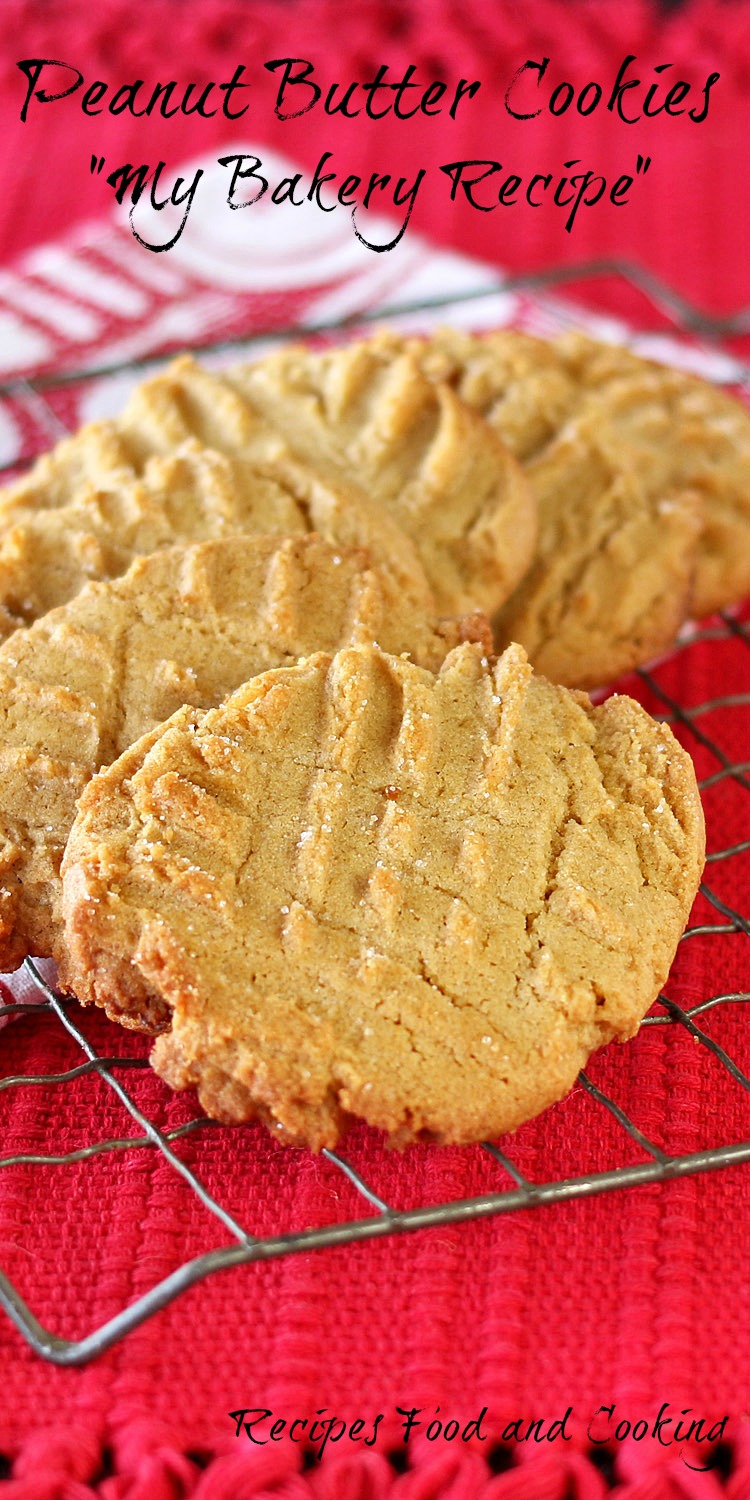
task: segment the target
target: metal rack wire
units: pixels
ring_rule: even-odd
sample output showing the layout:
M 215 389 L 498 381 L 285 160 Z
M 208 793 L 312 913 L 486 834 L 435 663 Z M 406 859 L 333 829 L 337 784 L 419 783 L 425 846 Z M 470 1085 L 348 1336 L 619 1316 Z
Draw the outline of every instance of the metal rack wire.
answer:
M 0 1304 L 37 1354 L 58 1365 L 82 1365 L 106 1349 L 190 1287 L 222 1269 L 357 1241 L 476 1219 L 710 1171 L 750 1161 L 750 1138 L 685 1154 L 672 1153 L 646 1135 L 617 1102 L 585 1073 L 578 1080 L 592 1108 L 606 1111 L 628 1143 L 627 1157 L 635 1151 L 646 1160 L 628 1161 L 604 1171 L 586 1171 L 543 1182 L 529 1180 L 509 1153 L 492 1143 L 470 1149 L 483 1152 L 497 1174 L 495 1186 L 480 1196 L 398 1209 L 386 1201 L 343 1153 L 325 1151 L 327 1163 L 346 1178 L 362 1201 L 364 1217 L 257 1236 L 238 1220 L 175 1150 L 175 1142 L 186 1136 L 227 1129 L 197 1114 L 171 1130 L 162 1129 L 138 1103 L 120 1075 L 148 1068 L 147 1057 L 102 1054 L 84 1030 L 77 1008 L 53 993 L 31 960 L 26 965 L 43 998 L 39 1004 L 20 1003 L 0 1007 L 0 1018 L 23 1013 L 35 1027 L 59 1026 L 84 1058 L 79 1064 L 61 1072 L 13 1074 L 0 1080 L 0 1092 L 21 1087 L 67 1085 L 98 1078 L 116 1097 L 135 1123 L 132 1135 L 99 1140 L 67 1152 L 29 1150 L 0 1157 L 0 1168 L 69 1166 L 114 1153 L 157 1151 L 229 1237 L 229 1243 L 189 1259 L 79 1341 L 66 1339 L 43 1327 L 10 1279 L 0 1270 Z M 703 725 L 716 709 L 735 716 L 750 706 L 750 690 L 686 707 L 666 691 L 662 663 L 638 674 L 643 694 L 712 768 L 699 784 L 706 791 L 723 786 L 741 790 L 744 827 L 750 827 L 750 761 L 734 761 Z M 750 321 L 745 310 L 725 319 L 710 319 L 635 268 L 609 262 L 499 282 L 498 291 L 518 286 L 528 290 L 617 273 L 648 296 L 655 308 L 680 330 L 714 337 L 744 334 Z M 641 1031 L 682 1029 L 702 1051 L 707 1068 L 719 1066 L 736 1086 L 750 1093 L 750 1075 L 698 1022 L 707 1012 L 748 1002 L 750 994 L 739 989 L 706 997 L 687 1009 L 664 993 Z M 741 614 L 724 613 L 704 629 L 687 632 L 675 649 L 687 654 L 709 642 L 735 652 L 737 681 L 750 681 L 750 625 Z M 699 938 L 730 937 L 736 945 L 737 972 L 742 966 L 741 943 L 750 936 L 750 913 L 741 913 L 704 881 L 701 895 L 720 920 L 698 923 L 684 933 L 682 945 Z M 47 399 L 52 379 L 23 382 L 23 391 L 48 418 L 49 437 L 58 436 L 59 419 Z M 708 872 L 723 861 L 750 859 L 750 837 L 712 850 L 710 817 Z M 425 312 L 423 304 L 393 313 Z

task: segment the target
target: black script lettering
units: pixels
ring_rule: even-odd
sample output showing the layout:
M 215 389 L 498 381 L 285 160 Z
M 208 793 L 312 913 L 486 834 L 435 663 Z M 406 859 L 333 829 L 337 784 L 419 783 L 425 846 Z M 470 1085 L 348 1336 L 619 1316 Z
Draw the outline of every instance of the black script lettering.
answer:
M 256 1408 L 252 1409 L 244 1409 L 229 1413 L 230 1418 L 237 1421 L 235 1436 L 239 1436 L 241 1430 L 244 1430 L 247 1437 L 254 1445 L 262 1446 L 266 1444 L 269 1439 L 255 1436 L 253 1429 L 273 1415 L 271 1409 Z M 247 1418 L 253 1419 L 248 1422 Z
M 420 168 L 412 185 L 407 187 L 405 178 L 400 178 L 394 190 L 393 200 L 396 207 L 402 207 L 405 203 L 409 205 L 400 228 L 395 236 L 387 244 L 375 245 L 360 232 L 356 220 L 357 208 L 352 209 L 352 224 L 356 237 L 368 248 L 378 253 L 389 251 L 397 245 L 403 236 L 408 226 L 420 186 L 426 174 L 426 169 Z M 368 205 L 374 185 L 372 178 L 364 199 L 365 209 Z M 389 179 L 387 175 L 383 181 L 383 187 Z
M 609 1418 L 608 1426 L 613 1416 L 615 1408 L 615 1403 L 609 1406 L 603 1405 L 598 1408 L 588 1425 L 587 1434 L 589 1441 L 597 1445 L 606 1444 L 609 1440 L 608 1436 L 600 1437 L 593 1436 L 592 1428 L 597 1418 L 604 1412 Z
M 625 114 L 623 108 L 623 96 L 628 90 L 639 87 L 640 79 L 632 79 L 624 82 L 629 66 L 636 60 L 635 54 L 629 54 L 623 61 L 618 72 L 607 107 L 610 112 L 616 111 L 622 121 L 627 124 L 635 124 L 640 117 L 639 112 L 634 118 Z
M 335 172 L 324 173 L 323 168 L 332 155 L 331 151 L 325 151 L 317 164 L 307 196 L 309 201 L 315 201 L 318 207 L 325 212 L 331 212 L 337 207 L 335 203 L 325 204 L 319 196 L 324 183 L 335 181 Z
M 451 178 L 452 184 L 450 197 L 453 203 L 456 199 L 458 188 L 462 189 L 471 206 L 485 212 L 492 211 L 496 205 L 479 203 L 473 195 L 473 188 L 486 178 L 491 177 L 502 170 L 502 163 L 485 159 L 469 159 L 441 165 L 440 170 Z M 481 169 L 464 179 L 465 169 Z
M 531 195 L 534 187 L 537 182 L 543 182 L 545 192 L 548 188 L 552 179 L 552 173 L 542 174 L 536 173 L 531 179 L 528 185 L 526 193 L 526 199 L 530 206 L 537 208 L 541 207 L 542 203 L 534 200 Z
M 573 1408 L 570 1405 L 566 1410 L 563 1418 L 552 1422 L 547 1437 L 550 1442 L 560 1439 L 567 1441 L 571 1441 L 571 1436 L 566 1430 L 566 1425 L 572 1417 Z
M 29 104 L 33 96 L 43 104 L 57 101 L 74 93 L 83 84 L 83 74 L 76 68 L 64 62 L 52 59 L 41 59 L 31 58 L 17 62 L 17 67 L 26 75 L 28 82 L 26 97 L 20 113 L 20 120 L 25 123 Z M 57 93 L 49 93 L 42 89 L 36 89 L 43 70 L 48 67 L 61 68 L 76 75 L 74 81 Z
M 481 1410 L 477 1418 L 468 1422 L 464 1428 L 461 1435 L 463 1441 L 467 1442 L 473 1438 L 482 1441 L 487 1441 L 487 1435 L 481 1431 L 482 1423 L 487 1415 L 488 1408 L 485 1405 Z
M 129 220 L 132 233 L 141 246 L 156 253 L 167 251 L 175 245 L 181 236 L 186 224 L 199 182 L 204 173 L 202 168 L 197 169 L 192 182 L 186 186 L 184 193 L 179 193 L 184 181 L 182 177 L 177 178 L 168 196 L 159 201 L 156 196 L 160 178 L 166 164 L 160 160 L 155 169 L 150 190 L 150 205 L 158 212 L 170 204 L 176 207 L 186 203 L 182 219 L 176 231 L 169 240 L 161 244 L 153 243 L 143 238 L 134 225 L 133 218 L 136 206 L 142 194 L 146 179 L 142 177 L 144 168 L 134 169 L 129 164 L 110 175 L 106 180 L 111 186 L 116 186 L 117 178 L 122 174 L 122 181 L 116 193 L 117 200 L 122 203 L 129 182 L 135 174 L 136 181 L 133 189 Z
M 551 59 L 545 56 L 541 63 L 529 59 L 519 68 L 506 92 L 505 99 L 505 110 L 517 120 L 527 120 L 538 116 L 542 111 L 542 106 L 535 110 L 524 113 L 513 108 L 510 102 L 511 93 L 524 72 L 528 69 L 537 71 L 537 87 L 539 86 Z
M 481 81 L 475 80 L 470 82 L 462 78 L 457 86 L 453 103 L 450 108 L 449 113 L 450 117 L 455 120 L 458 107 L 463 97 L 467 96 L 472 99 L 478 92 L 481 86 Z
M 606 179 L 602 176 L 597 176 L 590 171 L 570 177 L 572 188 L 579 184 L 573 206 L 564 226 L 567 232 L 571 232 L 578 210 L 582 202 L 586 206 L 593 206 L 600 200 L 606 189 Z M 601 184 L 592 196 L 586 197 L 586 192 L 592 181 Z M 573 164 L 566 162 L 566 167 Z
M 241 154 L 223 157 L 218 159 L 220 165 L 225 166 L 235 163 L 234 170 L 227 198 L 228 206 L 232 209 L 238 209 L 253 205 L 261 198 L 268 188 L 268 181 L 257 171 L 262 164 L 260 157 Z M 253 196 L 240 202 L 233 201 L 235 192 L 238 182 L 248 180 L 259 182 L 260 186 Z M 247 168 L 242 164 L 246 162 L 251 163 Z
M 364 1439 L 364 1444 L 371 1447 L 375 1445 L 379 1425 L 384 1419 L 384 1413 L 379 1413 L 374 1420 L 372 1436 Z
M 294 206 L 302 206 L 305 201 L 305 196 L 295 197 L 295 187 L 298 187 L 301 181 L 301 174 L 297 173 L 292 178 L 283 178 L 273 191 L 270 200 L 275 204 L 280 204 L 287 201 L 291 202 Z
M 501 1440 L 507 1443 L 512 1441 L 519 1442 L 524 1441 L 521 1431 L 523 1424 L 522 1418 L 517 1420 L 506 1425 L 501 1434 Z
M 679 104 L 690 92 L 690 85 L 684 81 L 677 81 L 670 89 L 666 97 L 664 105 L 665 113 L 672 116 L 678 116 L 684 113 L 684 109 L 678 109 L 671 107 L 675 104 Z
M 651 110 L 651 103 L 658 91 L 659 85 L 658 81 L 650 86 L 645 97 L 643 107 L 643 114 L 647 117 L 655 117 L 664 110 L 664 103 Z M 672 63 L 667 63 L 654 66 L 654 72 L 661 73 L 672 67 Z
M 402 1425 L 404 1429 L 404 1444 L 408 1443 L 412 1430 L 423 1425 L 419 1419 L 419 1414 L 424 1409 L 414 1407 L 410 1409 L 404 1409 L 397 1407 L 395 1409 L 398 1414 L 406 1419 Z
M 90 107 L 95 104 L 106 94 L 108 86 L 101 81 L 96 81 L 86 89 L 81 102 L 82 111 L 89 116 L 95 116 L 101 114 L 103 110 Z
M 339 113 L 348 118 L 354 118 L 360 114 L 359 108 L 349 111 L 348 106 L 358 86 L 355 81 L 347 87 L 339 103 L 335 103 L 335 94 L 342 86 L 338 84 L 332 85 L 327 94 L 324 104 L 324 110 L 326 114 L 332 115 Z
M 610 200 L 614 206 L 618 207 L 625 206 L 626 200 L 626 196 L 633 184 L 633 177 L 628 175 L 622 175 L 611 188 L 610 195 Z
M 321 1460 L 326 1447 L 329 1441 L 334 1443 L 339 1441 L 346 1433 L 347 1429 L 346 1424 L 341 1418 L 331 1417 L 325 1423 L 320 1424 L 324 1429 L 324 1435 L 318 1446 L 317 1453 L 318 1460 Z
M 277 93 L 274 112 L 279 120 L 284 121 L 297 118 L 306 113 L 316 105 L 321 95 L 320 86 L 308 80 L 314 71 L 314 65 L 305 59 L 299 58 L 282 58 L 268 61 L 263 66 L 271 73 L 283 68 L 282 80 Z M 284 112 L 285 95 L 289 87 L 297 87 L 301 84 L 312 93 L 312 97 L 295 109 Z M 299 63 L 299 71 L 294 75 L 294 69 Z
M 230 110 L 230 102 L 235 90 L 250 88 L 249 84 L 241 82 L 241 77 L 245 70 L 244 64 L 238 64 L 229 82 L 219 84 L 220 92 L 224 93 L 225 97 L 222 103 L 222 109 L 225 116 L 230 119 L 238 119 L 248 111 L 249 103 L 234 111 Z
M 662 1436 L 662 1432 L 668 1427 L 673 1426 L 673 1418 L 666 1415 L 669 1407 L 669 1403 L 664 1401 L 654 1422 L 653 1435 L 662 1446 L 671 1446 L 673 1440 L 672 1436 Z
M 703 89 L 704 103 L 703 108 L 697 112 L 694 110 L 689 110 L 689 118 L 696 123 L 702 123 L 706 118 L 708 113 L 710 92 L 714 85 L 719 80 L 721 76 L 719 72 L 712 72 L 709 76 Z

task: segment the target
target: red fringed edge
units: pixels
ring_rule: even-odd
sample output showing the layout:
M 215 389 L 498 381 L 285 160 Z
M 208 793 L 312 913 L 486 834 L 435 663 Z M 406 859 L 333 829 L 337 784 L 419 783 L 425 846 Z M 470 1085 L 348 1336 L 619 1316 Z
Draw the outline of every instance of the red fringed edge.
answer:
M 6 1500 L 189 1500 L 371 1500 L 609 1500 L 721 1500 L 747 1500 L 750 1495 L 750 1424 L 735 1423 L 718 1448 L 668 1451 L 653 1443 L 620 1443 L 615 1449 L 583 1447 L 577 1440 L 531 1451 L 472 1447 L 462 1452 L 453 1449 L 409 1448 L 328 1450 L 320 1463 L 299 1448 L 281 1444 L 254 1449 L 243 1439 L 222 1439 L 214 1453 L 189 1453 L 176 1446 L 173 1433 L 160 1422 L 143 1420 L 128 1425 L 109 1438 L 91 1431 L 50 1428 L 31 1437 L 8 1465 L 7 1478 L 1 1480 Z

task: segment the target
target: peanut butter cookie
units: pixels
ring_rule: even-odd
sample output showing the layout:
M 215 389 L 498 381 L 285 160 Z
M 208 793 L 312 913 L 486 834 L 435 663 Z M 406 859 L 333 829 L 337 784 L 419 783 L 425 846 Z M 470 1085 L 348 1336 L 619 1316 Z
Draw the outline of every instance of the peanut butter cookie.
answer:
M 589 392 L 586 411 L 592 421 L 602 421 L 619 455 L 626 456 L 651 499 L 682 489 L 694 492 L 701 499 L 703 523 L 697 551 L 691 611 L 697 618 L 737 601 L 750 592 L 750 413 L 742 403 L 709 382 L 578 335 L 566 335 L 557 344 L 570 376 Z
M 414 542 L 441 612 L 458 613 L 478 606 L 489 613 L 503 603 L 530 563 L 536 535 L 535 505 L 528 484 L 506 444 L 447 386 L 430 382 L 397 337 L 382 333 L 360 342 L 321 352 L 298 346 L 287 348 L 252 365 L 231 369 L 226 377 L 283 436 L 298 457 L 331 480 L 354 479 L 383 513 L 390 516 Z
M 334 544 L 365 546 L 376 560 L 388 563 L 407 594 L 427 611 L 434 607 L 431 592 L 413 544 L 389 514 L 371 502 L 355 483 L 326 482 L 310 467 L 295 463 L 281 436 L 225 383 L 185 357 L 137 389 L 119 420 L 88 425 L 41 458 L 23 478 L 0 494 L 0 637 L 74 597 L 87 581 L 119 577 L 136 557 L 164 547 L 234 534 L 318 532 Z
M 664 486 L 649 494 L 632 468 L 623 466 L 603 421 L 590 416 L 569 424 L 526 468 L 539 506 L 539 538 L 534 562 L 519 587 L 492 621 L 497 645 L 521 641 L 537 669 L 556 681 L 574 687 L 593 687 L 612 680 L 669 648 L 689 611 L 697 545 L 702 523 L 701 498 L 693 492 Z
M 263 674 L 206 714 L 184 708 L 87 785 L 64 857 L 65 982 L 85 1003 L 96 1002 L 125 1024 L 162 1032 L 151 1054 L 156 1071 L 177 1089 L 195 1084 L 207 1112 L 229 1122 L 261 1117 L 280 1140 L 331 1147 L 354 1116 L 382 1129 L 397 1146 L 417 1138 L 465 1143 L 511 1130 L 567 1092 L 591 1051 L 613 1038 L 629 1038 L 661 989 L 693 899 L 703 863 L 703 820 L 692 763 L 668 731 L 628 698 L 615 697 L 595 709 L 586 698 L 534 677 L 519 646 L 491 665 L 478 644 L 452 650 L 437 675 L 372 646 L 355 647 Z
M 375 566 L 363 551 L 337 550 L 313 534 L 284 539 L 235 537 L 162 551 L 136 561 L 120 580 L 93 584 L 26 630 L 18 631 L 0 646 L 0 969 L 13 969 L 29 951 L 39 956 L 57 955 L 60 936 L 60 861 L 79 795 L 92 774 L 185 703 L 208 709 L 255 673 L 295 661 L 313 651 L 375 639 L 394 652 L 408 651 L 425 666 L 436 667 L 460 638 L 489 638 L 489 625 L 479 617 L 433 625 L 413 606 L 389 571 Z
M 685 615 L 701 615 L 741 598 L 750 590 L 750 414 L 741 404 L 707 382 L 575 333 L 547 342 L 509 329 L 480 336 L 439 329 L 431 339 L 407 344 L 431 379 L 448 382 L 466 402 L 481 411 L 521 461 L 540 508 L 539 540 L 534 564 L 496 620 L 498 641 L 521 640 L 535 664 L 568 685 L 589 686 L 609 679 L 669 647 Z M 599 497 L 591 481 L 597 463 L 602 474 Z M 583 636 L 591 630 L 592 650 L 587 661 Z

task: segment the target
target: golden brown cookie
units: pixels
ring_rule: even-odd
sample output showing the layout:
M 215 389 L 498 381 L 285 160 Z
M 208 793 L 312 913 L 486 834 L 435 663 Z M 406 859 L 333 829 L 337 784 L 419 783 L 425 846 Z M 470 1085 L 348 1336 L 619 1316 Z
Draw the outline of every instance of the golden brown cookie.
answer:
M 88 425 L 39 460 L 27 475 L 0 495 L 0 636 L 74 597 L 87 581 L 118 577 L 136 557 L 164 547 L 238 533 L 293 533 L 315 530 L 335 544 L 365 546 L 375 559 L 388 562 L 409 597 L 429 611 L 433 599 L 414 546 L 390 516 L 371 503 L 357 485 L 325 481 L 309 467 L 296 464 L 278 433 L 223 381 L 185 357 L 137 389 L 119 420 Z
M 384 514 L 390 515 L 414 542 L 441 611 L 459 613 L 477 606 L 489 612 L 499 607 L 520 579 L 532 557 L 536 532 L 534 501 L 519 466 L 505 444 L 448 387 L 428 381 L 399 338 L 382 332 L 367 340 L 320 352 L 295 345 L 253 364 L 227 371 L 227 379 L 278 429 L 298 457 L 332 480 L 354 479 Z
M 431 380 L 448 384 L 471 407 L 480 411 L 523 464 L 534 457 L 557 433 L 580 399 L 579 383 L 569 371 L 556 343 L 510 329 L 478 335 L 441 326 L 427 339 L 405 340 L 405 345 Z
M 618 462 L 617 442 L 609 441 L 604 421 L 581 418 L 567 426 L 527 467 L 539 506 L 539 538 L 534 562 L 514 594 L 492 621 L 498 650 L 513 640 L 522 643 L 537 670 L 566 686 L 593 687 L 610 681 L 669 648 L 688 613 L 702 513 L 700 499 L 694 492 L 666 487 L 650 495 L 633 471 Z
M 167 545 L 240 531 L 310 529 L 299 517 L 301 473 L 311 491 L 338 497 L 325 528 L 315 515 L 311 525 L 334 541 L 364 545 L 380 560 L 388 558 L 410 592 L 445 614 L 501 605 L 530 561 L 535 535 L 535 505 L 528 486 L 510 452 L 454 394 L 427 381 L 398 343 L 384 337 L 324 355 L 291 350 L 225 374 L 211 373 L 185 356 L 137 388 L 119 419 L 89 425 L 39 460 L 25 477 L 0 495 L 0 631 L 4 634 L 74 596 L 87 580 L 118 576 L 134 557 Z M 187 456 L 192 472 L 174 472 L 175 455 Z M 318 382 L 320 399 L 309 394 Z
M 227 1121 L 261 1117 L 281 1140 L 332 1147 L 352 1116 L 385 1130 L 395 1145 L 417 1138 L 464 1143 L 510 1130 L 567 1092 L 592 1050 L 613 1038 L 629 1038 L 660 990 L 695 893 L 703 860 L 703 819 L 691 760 L 671 735 L 628 698 L 615 697 L 595 709 L 586 698 L 534 677 L 518 646 L 491 665 L 478 645 L 461 645 L 449 655 L 437 675 L 370 645 L 311 657 L 294 667 L 264 673 L 205 715 L 185 708 L 95 778 L 84 792 L 64 858 L 67 983 L 85 1003 L 96 1002 L 127 1025 L 168 1028 L 153 1047 L 153 1066 L 174 1088 L 196 1084 L 207 1112 Z
M 750 592 L 750 415 L 742 405 L 711 384 L 575 333 L 547 342 L 509 329 L 479 336 L 440 329 L 430 340 L 408 345 L 430 378 L 449 382 L 465 401 L 480 410 L 522 461 L 540 506 L 540 538 L 535 562 L 499 622 L 499 642 L 520 638 L 541 670 L 553 670 L 570 685 L 593 685 L 603 661 L 607 679 L 667 647 L 686 613 L 703 615 Z M 643 613 L 634 610 L 638 589 L 632 571 L 640 565 L 629 544 L 617 545 L 603 557 L 599 542 L 611 512 L 611 485 L 620 475 L 634 497 L 631 536 L 640 533 Z M 603 460 L 603 491 L 598 515 L 590 488 L 577 528 L 568 513 L 577 500 L 574 449 L 593 441 Z M 580 637 L 591 621 L 600 647 L 606 642 L 609 605 L 625 591 L 629 610 L 614 609 L 608 651 L 596 650 L 588 670 L 581 670 Z M 554 668 L 537 651 L 537 637 L 547 637 L 542 615 L 555 620 Z M 553 556 L 573 525 L 576 535 L 570 557 Z M 588 528 L 593 540 L 587 557 L 581 545 Z M 661 558 L 668 564 L 659 582 L 656 562 Z M 694 540 L 691 559 L 686 541 L 692 528 Z M 600 609 L 590 585 L 596 577 Z M 627 557 L 628 578 L 620 569 Z M 674 551 L 675 527 L 681 536 Z M 583 590 L 573 581 L 581 573 Z
M 601 420 L 631 464 L 650 498 L 681 489 L 694 491 L 702 501 L 703 527 L 697 552 L 691 611 L 698 618 L 750 594 L 750 413 L 744 405 L 713 384 L 578 335 L 566 335 L 557 344 L 570 376 L 589 392 L 586 413 L 594 423 Z
M 482 634 L 482 618 L 432 625 L 409 601 L 388 570 L 372 565 L 366 552 L 335 549 L 313 534 L 284 539 L 235 537 L 161 552 L 135 562 L 116 582 L 89 584 L 76 598 L 0 645 L 0 970 L 13 969 L 27 953 L 55 956 L 60 943 L 60 861 L 78 796 L 92 775 L 183 704 L 209 708 L 254 674 L 295 660 L 313 651 L 361 641 L 380 641 L 387 650 L 412 652 L 416 661 L 435 668 L 458 639 Z

